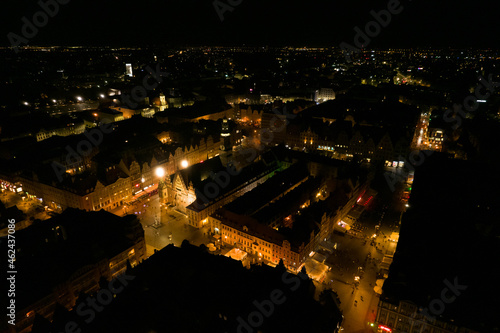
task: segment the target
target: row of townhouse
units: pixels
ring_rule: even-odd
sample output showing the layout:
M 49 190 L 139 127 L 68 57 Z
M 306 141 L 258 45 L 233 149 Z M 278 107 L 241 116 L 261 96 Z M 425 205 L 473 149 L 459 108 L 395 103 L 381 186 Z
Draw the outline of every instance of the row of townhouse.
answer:
M 283 224 L 289 219 L 307 226 L 308 235 L 295 235 L 283 234 L 269 224 L 265 224 L 258 220 L 263 215 L 244 215 L 232 212 L 225 207 L 218 210 L 208 218 L 212 232 L 220 235 L 220 241 L 224 244 L 236 247 L 254 256 L 265 263 L 276 264 L 282 259 L 287 268 L 293 271 L 298 271 L 312 252 L 318 248 L 320 243 L 328 238 L 334 230 L 334 226 L 343 219 L 367 186 L 368 182 L 352 184 L 351 180 L 347 179 L 336 185 L 334 191 L 328 196 L 318 196 L 311 193 L 315 199 L 307 211 L 285 217 Z M 312 200 L 306 196 L 301 207 L 305 208 Z M 284 196 L 277 200 L 291 201 L 290 197 Z M 276 205 L 282 209 L 286 209 L 284 205 Z
M 170 152 L 166 164 L 166 173 L 171 175 L 181 169 L 185 168 L 185 165 L 189 166 L 206 161 L 219 155 L 220 153 L 220 140 L 215 140 L 209 135 L 206 139 L 202 138 L 198 144 L 182 147 L 178 147 L 174 150 Z M 183 161 L 188 162 L 184 165 Z
M 208 218 L 210 225 L 220 229 L 220 241 L 224 244 L 236 247 L 252 255 L 265 264 L 277 265 L 281 259 L 286 267 L 292 271 L 298 272 L 312 252 L 316 250 L 321 242 L 330 236 L 333 231 L 334 223 L 342 218 L 342 208 L 335 211 L 331 211 L 326 208 L 311 220 L 310 234 L 301 236 L 302 241 L 290 239 L 286 235 L 267 225 L 261 223 L 253 217 L 248 216 L 244 216 L 230 212 L 223 208 L 218 210 Z M 308 221 L 303 221 L 303 223 L 308 223 Z
M 41 129 L 36 135 L 36 141 L 42 141 L 49 138 L 53 136 L 65 136 L 83 134 L 85 130 L 85 122 L 79 123 L 72 123 L 62 127 L 50 129 Z
M 198 145 L 183 148 L 179 147 L 167 154 L 160 152 L 151 152 L 151 159 L 141 160 L 130 154 L 125 154 L 118 162 L 100 157 L 84 167 L 87 171 L 79 173 L 74 169 L 67 169 L 67 176 L 62 182 L 55 178 L 56 172 L 50 168 L 18 176 L 15 180 L 29 197 L 37 199 L 53 209 L 64 209 L 68 207 L 83 209 L 89 211 L 104 209 L 109 211 L 125 204 L 144 189 L 158 184 L 160 180 L 155 173 L 156 168 L 163 167 L 168 176 L 182 169 L 185 161 L 189 164 L 195 164 L 218 155 L 219 141 L 214 142 L 210 135 L 206 140 L 202 138 Z M 83 162 L 88 164 L 88 160 Z M 97 177 L 98 172 L 101 176 Z
M 378 325 L 378 332 L 411 333 L 478 333 L 477 331 L 466 328 L 441 319 L 437 316 L 425 315 L 420 309 L 418 305 L 410 301 L 390 302 L 381 298 L 379 301 L 376 321 Z
M 66 183 L 54 183 L 48 184 L 32 178 L 24 177 L 20 177 L 19 181 L 22 185 L 23 190 L 29 198 L 37 199 L 52 209 L 63 210 L 69 207 L 81 209 L 89 211 L 94 211 L 102 209 L 107 210 L 111 210 L 122 205 L 130 199 L 132 195 L 132 188 L 130 178 L 118 178 L 115 182 L 108 184 L 104 184 L 95 177 L 87 178 L 83 181 L 79 181 L 70 184 Z
M 300 150 L 304 149 L 322 151 L 338 159 L 349 159 L 357 155 L 368 161 L 374 160 L 383 161 L 399 161 L 401 156 L 407 157 L 410 151 L 410 140 L 403 137 L 395 139 L 390 136 L 389 132 L 385 132 L 378 140 L 366 133 L 364 137 L 360 131 L 355 131 L 350 138 L 346 131 L 342 131 L 335 136 L 321 136 L 309 127 L 308 129 L 299 133 L 299 135 L 290 133 L 286 137 L 285 143 L 290 147 Z
M 255 107 L 243 105 L 238 105 L 235 109 L 239 110 L 238 111 L 239 120 L 243 121 L 244 122 L 249 122 L 253 123 L 258 124 L 261 122 L 263 113 L 264 113 L 263 109 L 258 110 Z
M 211 225 L 220 225 L 221 242 L 227 245 L 237 247 L 252 255 L 256 256 L 261 262 L 277 264 L 282 258 L 286 267 L 296 272 L 309 253 L 306 244 L 302 244 L 298 246 L 292 244 L 284 236 L 274 229 L 261 224 L 253 218 L 232 213 L 223 209 L 221 209 L 209 217 Z

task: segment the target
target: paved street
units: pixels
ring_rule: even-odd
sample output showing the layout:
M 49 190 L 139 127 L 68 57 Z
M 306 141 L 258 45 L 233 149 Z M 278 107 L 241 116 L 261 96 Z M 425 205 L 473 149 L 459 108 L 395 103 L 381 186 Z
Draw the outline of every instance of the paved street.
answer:
M 322 283 L 315 282 L 317 289 L 317 296 L 325 288 L 336 290 L 341 302 L 340 307 L 344 315 L 344 332 L 374 332 L 370 324 L 374 322 L 377 310 L 378 296 L 374 291 L 376 280 L 382 277 L 378 274 L 380 270 L 380 264 L 386 252 L 390 247 L 389 237 L 393 231 L 399 231 L 399 224 L 401 213 L 405 208 L 400 199 L 402 184 L 396 184 L 396 190 L 379 194 L 374 201 L 361 216 L 355 225 L 359 231 L 354 235 L 337 232 L 333 233 L 329 241 L 335 245 L 334 250 L 330 253 L 325 250 L 317 251 L 326 257 L 325 264 L 332 269 L 326 275 Z M 214 239 L 208 236 L 208 226 L 198 230 L 187 223 L 187 216 L 172 207 L 161 205 L 158 194 L 146 196 L 132 205 L 119 207 L 111 212 L 117 215 L 136 214 L 144 229 L 148 256 L 170 244 L 181 246 L 183 240 L 187 238 L 193 245 L 210 244 Z M 30 212 L 37 206 L 35 201 L 25 202 L 17 195 L 13 193 L 1 193 L 0 199 L 10 206 L 16 203 L 22 211 Z M 224 254 L 229 251 L 231 247 L 225 247 L 213 253 Z M 245 264 L 250 263 L 253 258 L 247 257 Z M 394 250 L 394 242 L 390 250 Z
M 207 235 L 208 227 L 197 229 L 187 224 L 187 216 L 172 208 L 164 205 L 160 207 L 159 196 L 156 194 L 139 202 L 134 205 L 120 208 L 114 213 L 121 214 L 136 214 L 138 217 L 144 229 L 148 256 L 152 255 L 155 249 L 159 250 L 172 243 L 176 246 L 180 246 L 185 238 L 192 244 L 196 245 L 207 244 L 210 242 Z
M 377 279 L 384 278 L 379 273 L 382 260 L 387 251 L 394 251 L 396 243 L 388 241 L 392 232 L 399 232 L 399 223 L 402 212 L 405 208 L 401 200 L 402 183 L 394 184 L 395 191 L 390 190 L 385 182 L 377 189 L 379 193 L 372 204 L 365 211 L 357 222 L 357 227 L 360 231 L 356 233 L 357 236 L 334 232 L 329 241 L 337 246 L 330 255 L 326 250 L 319 252 L 327 256 L 325 262 L 332 270 L 328 272 L 323 284 L 317 284 L 318 294 L 325 288 L 333 289 L 338 295 L 341 302 L 340 308 L 343 312 L 344 318 L 343 326 L 346 333 L 374 332 L 374 328 L 369 325 L 376 320 L 377 307 L 379 296 L 374 290 Z M 355 281 L 355 276 L 359 276 L 359 282 Z
M 5 190 L 0 193 L 0 201 L 4 204 L 5 208 L 9 208 L 13 206 L 17 206 L 17 208 L 23 212 L 26 216 L 25 222 L 21 223 L 19 227 L 22 225 L 22 228 L 29 226 L 33 221 L 37 219 L 41 220 L 45 220 L 50 218 L 52 213 L 49 211 L 44 209 L 41 203 L 35 200 L 26 197 L 23 199 L 19 194 L 9 191 Z M 17 221 L 15 222 L 19 223 L 22 221 Z
M 373 289 L 377 278 L 378 265 L 383 257 L 382 253 L 376 250 L 375 246 L 371 246 L 368 238 L 359 238 L 335 233 L 331 239 L 331 241 L 337 244 L 337 249 L 325 260 L 325 264 L 330 266 L 331 270 L 327 275 L 323 284 L 317 284 L 319 294 L 324 288 L 330 288 L 337 292 L 341 303 L 340 307 L 345 317 L 343 326 L 346 332 L 370 332 L 368 323 L 374 321 L 376 313 L 378 298 Z M 355 276 L 359 276 L 359 284 L 355 280 Z

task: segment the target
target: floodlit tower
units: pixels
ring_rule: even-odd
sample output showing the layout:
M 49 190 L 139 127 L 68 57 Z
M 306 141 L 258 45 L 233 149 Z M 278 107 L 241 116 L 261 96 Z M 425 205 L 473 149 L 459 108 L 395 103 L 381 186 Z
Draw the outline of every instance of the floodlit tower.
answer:
M 230 139 L 230 135 L 228 119 L 225 116 L 222 122 L 221 141 L 220 151 L 228 151 L 232 150 Z

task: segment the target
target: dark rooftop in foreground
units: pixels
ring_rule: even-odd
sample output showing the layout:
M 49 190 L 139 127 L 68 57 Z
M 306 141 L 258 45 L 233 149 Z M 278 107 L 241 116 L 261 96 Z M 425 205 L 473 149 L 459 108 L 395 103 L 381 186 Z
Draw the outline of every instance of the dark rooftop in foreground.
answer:
M 249 270 L 243 268 L 240 262 L 221 256 L 210 255 L 203 246 L 199 248 L 191 245 L 186 240 L 180 248 L 170 245 L 155 254 L 140 265 L 127 271 L 127 275 L 131 277 L 124 289 L 103 312 L 97 313 L 96 319 L 86 324 L 83 319 L 74 313 L 63 313 L 58 321 L 48 325 L 53 328 L 70 320 L 75 320 L 83 332 L 132 332 L 136 333 L 159 332 L 237 332 L 240 317 L 247 321 L 248 315 L 255 310 L 254 301 L 261 302 L 270 298 L 271 291 L 280 290 L 284 298 L 283 303 L 275 306 L 272 316 L 266 317 L 259 331 L 264 333 L 297 332 L 333 332 L 341 318 L 341 314 L 334 302 L 325 302 L 327 294 L 322 296 L 323 304 L 313 299 L 315 287 L 310 279 L 285 273 L 284 267 L 254 266 Z M 46 326 L 47 322 L 38 318 L 39 327 Z M 292 291 L 296 284 L 298 288 Z
M 16 305 L 20 309 L 51 293 L 53 288 L 59 284 L 65 282 L 74 273 L 87 265 L 95 265 L 105 258 L 109 259 L 134 245 L 136 240 L 134 234 L 144 232 L 135 215 L 120 217 L 105 211 L 87 212 L 72 208 L 68 208 L 63 213 L 45 221 L 36 222 L 28 228 L 16 232 L 17 245 L 16 266 L 21 274 L 17 275 L 17 287 L 22 291 L 17 295 Z
M 500 180 L 496 169 L 488 164 L 469 161 L 449 160 L 436 153 L 427 159 L 423 165 L 417 168 L 408 210 L 404 215 L 396 254 L 387 279 L 383 287 L 382 299 L 396 303 L 402 300 L 410 300 L 423 308 L 429 307 L 429 303 L 435 299 L 440 299 L 443 289 L 447 287 L 444 280 L 466 286 L 466 290 L 461 291 L 454 301 L 446 305 L 445 309 L 440 319 L 483 332 L 499 331 L 500 326 L 496 317 L 492 311 L 497 308 L 500 295 L 498 260 L 500 256 L 500 213 L 498 189 L 492 184 L 498 184 Z

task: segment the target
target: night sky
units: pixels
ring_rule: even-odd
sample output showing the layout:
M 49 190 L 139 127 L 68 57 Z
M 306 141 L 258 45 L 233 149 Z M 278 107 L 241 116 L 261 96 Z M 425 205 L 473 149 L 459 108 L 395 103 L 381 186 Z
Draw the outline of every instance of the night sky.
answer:
M 338 46 L 341 41 L 353 44 L 355 25 L 363 28 L 372 18 L 369 12 L 387 8 L 388 1 L 339 0 L 335 1 L 317 0 L 298 1 L 272 0 L 244 0 L 230 12 L 224 12 L 225 20 L 221 22 L 211 0 L 142 0 L 138 1 L 122 0 L 118 1 L 102 0 L 66 0 L 68 4 L 60 5 L 59 13 L 49 20 L 46 26 L 41 28 L 36 36 L 30 39 L 32 45 L 165 45 L 176 46 L 199 45 L 216 45 L 325 46 Z M 476 47 L 499 47 L 500 26 L 497 22 L 497 1 L 480 0 L 472 2 L 463 2 L 447 0 L 402 0 L 403 12 L 392 17 L 391 23 L 374 38 L 369 47 L 425 47 L 429 46 Z M 0 16 L 3 46 L 10 45 L 7 35 L 11 31 L 20 34 L 22 24 L 21 19 L 24 15 L 31 20 L 40 7 L 35 0 L 3 0 Z M 224 3 L 232 0 L 219 0 Z

